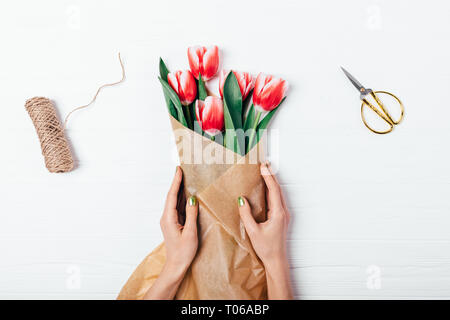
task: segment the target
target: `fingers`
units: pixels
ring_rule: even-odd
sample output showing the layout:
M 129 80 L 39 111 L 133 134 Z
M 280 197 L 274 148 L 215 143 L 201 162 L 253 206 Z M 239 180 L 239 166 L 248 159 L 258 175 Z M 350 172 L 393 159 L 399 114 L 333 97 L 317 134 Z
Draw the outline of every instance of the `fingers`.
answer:
M 197 235 L 197 227 L 198 205 L 198 201 L 195 196 L 190 196 L 186 204 L 186 219 L 185 224 L 183 229 L 183 233 L 191 233 Z
M 277 186 L 279 194 L 281 199 L 281 203 L 283 211 L 278 211 L 279 212 L 284 212 L 284 213 L 287 217 L 287 222 L 289 222 L 290 216 L 289 210 L 287 208 L 286 202 L 280 186 L 278 181 L 276 177 L 273 173 L 272 169 L 269 163 L 267 161 L 267 163 L 261 166 L 262 167 L 266 167 L 261 169 L 261 172 L 263 172 L 270 175 L 274 180 Z M 269 199 L 268 203 L 269 207 L 270 209 L 271 207 L 270 199 L 269 196 L 270 192 L 269 189 L 266 189 L 266 198 Z M 272 211 L 276 211 L 278 210 L 269 210 L 268 214 Z
M 287 208 L 287 207 L 284 195 L 280 186 L 277 178 L 273 173 L 272 167 L 271 166 L 269 162 L 266 162 L 266 165 L 270 173 L 275 180 L 278 185 L 278 186 L 280 190 L 281 199 L 283 207 L 287 214 L 289 215 Z
M 175 175 L 168 193 L 167 195 L 165 207 L 166 209 L 165 211 L 171 211 L 167 209 L 175 209 L 176 211 L 177 206 L 178 194 L 179 190 L 182 180 L 182 172 L 181 167 L 177 166 Z
M 279 185 L 275 178 L 272 174 L 269 168 L 266 164 L 262 163 L 260 168 L 261 172 L 261 174 L 264 180 L 268 190 L 268 199 L 269 209 L 279 207 L 277 208 L 282 208 L 283 204 L 280 186 Z
M 239 214 L 246 230 L 249 235 L 253 233 L 257 230 L 258 225 L 254 219 L 253 215 L 252 215 L 250 206 L 246 198 L 242 196 L 238 198 L 238 200 Z

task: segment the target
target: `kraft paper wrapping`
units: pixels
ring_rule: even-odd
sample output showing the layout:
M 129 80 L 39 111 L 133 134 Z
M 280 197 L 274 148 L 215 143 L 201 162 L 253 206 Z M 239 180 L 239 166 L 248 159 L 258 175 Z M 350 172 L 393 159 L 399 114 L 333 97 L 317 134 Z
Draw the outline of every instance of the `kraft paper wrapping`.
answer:
M 183 174 L 184 192 L 186 196 L 195 195 L 199 202 L 198 228 L 199 242 L 198 251 L 177 292 L 175 299 L 267 299 L 267 289 L 264 267 L 254 251 L 240 218 L 236 199 L 243 194 L 251 205 L 253 214 L 259 223 L 266 219 L 265 185 L 260 173 L 259 162 L 262 158 L 261 143 L 244 157 L 240 156 L 216 143 L 182 126 L 178 121 L 171 117 L 172 126 L 176 139 Z M 165 263 L 165 248 L 163 242 L 140 263 L 120 292 L 118 299 L 141 299 L 156 280 Z

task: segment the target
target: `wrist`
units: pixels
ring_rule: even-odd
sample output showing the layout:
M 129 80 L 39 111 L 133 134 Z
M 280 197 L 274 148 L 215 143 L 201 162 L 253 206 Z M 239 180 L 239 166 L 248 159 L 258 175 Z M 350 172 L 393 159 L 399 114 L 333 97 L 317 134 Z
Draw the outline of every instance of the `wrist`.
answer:
M 266 276 L 268 292 L 268 298 L 271 300 L 289 300 L 293 298 L 289 272 L 289 267 L 286 256 L 283 258 L 275 259 L 267 262 L 265 265 L 266 271 Z
M 282 255 L 277 257 L 273 257 L 270 259 L 266 259 L 263 263 L 265 268 L 268 275 L 277 275 L 282 274 L 288 271 L 289 267 L 288 268 L 287 257 L 284 255 Z
M 182 281 L 186 272 L 190 265 L 171 263 L 173 262 L 167 261 L 166 262 L 160 275 L 167 279 L 170 282 L 174 283 L 178 283 Z

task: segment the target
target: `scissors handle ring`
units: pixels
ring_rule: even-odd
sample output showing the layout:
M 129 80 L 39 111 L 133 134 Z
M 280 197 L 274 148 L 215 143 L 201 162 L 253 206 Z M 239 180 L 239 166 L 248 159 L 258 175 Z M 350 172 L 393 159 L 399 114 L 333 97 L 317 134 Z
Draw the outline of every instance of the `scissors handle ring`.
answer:
M 404 112 L 404 107 L 401 101 L 398 97 L 391 93 L 386 91 L 372 91 L 370 94 L 374 99 L 381 110 L 373 106 L 368 100 L 364 98 L 361 107 L 361 117 L 365 126 L 371 131 L 378 134 L 384 134 L 388 133 L 392 131 L 395 125 L 399 124 L 403 120 Z M 381 118 L 389 125 L 389 129 L 383 131 L 379 131 L 372 128 L 366 121 L 363 110 L 364 110 L 364 106 L 368 106 L 371 109 Z M 383 104 L 376 94 L 385 94 L 389 95 L 395 99 L 399 103 L 401 112 L 399 119 L 397 121 L 393 120 L 390 114 L 385 108 Z
M 385 91 L 376 91 L 372 93 L 374 95 L 373 96 L 377 102 L 377 104 L 381 107 L 383 111 L 393 124 L 396 125 L 400 123 L 403 119 L 404 113 L 404 108 L 403 104 L 399 98 L 393 94 L 389 92 Z M 400 106 L 400 109 L 401 111 L 399 119 L 397 121 L 393 120 L 389 113 L 388 112 L 384 107 L 384 106 L 375 93 L 386 94 L 390 96 L 396 100 Z

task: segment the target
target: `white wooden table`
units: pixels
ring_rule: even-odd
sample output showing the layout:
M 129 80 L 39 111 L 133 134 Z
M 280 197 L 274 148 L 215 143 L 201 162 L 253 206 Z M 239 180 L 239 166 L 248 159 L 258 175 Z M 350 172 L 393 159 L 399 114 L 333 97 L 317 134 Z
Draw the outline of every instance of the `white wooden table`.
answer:
M 325 298 L 393 299 L 398 298 L 450 298 L 450 107 L 448 97 L 450 85 L 450 3 L 446 1 L 389 1 L 385 0 L 319 1 L 66 1 L 16 1 L 3 5 L 0 14 L 2 46 L 0 76 L 1 99 L 0 134 L 0 298 L 112 299 L 144 256 L 162 240 L 158 222 L 177 158 L 158 77 L 158 57 L 163 56 L 172 70 L 187 68 L 186 48 L 195 44 L 217 44 L 222 50 L 223 66 L 256 73 L 262 71 L 282 76 L 290 82 L 291 92 L 271 125 L 276 138 L 272 146 L 271 159 L 277 170 L 293 217 L 289 237 L 290 260 L 296 297 L 304 299 Z M 69 123 L 68 135 L 75 149 L 78 168 L 69 174 L 49 174 L 44 166 L 36 134 L 24 107 L 25 100 L 36 95 L 47 96 L 55 101 L 62 117 L 73 108 L 88 102 L 100 84 L 120 79 L 120 70 L 116 54 L 121 51 L 128 75 L 125 83 L 103 91 L 94 106 L 75 114 Z M 406 110 L 405 120 L 393 133 L 383 136 L 374 135 L 364 128 L 360 119 L 358 95 L 340 70 L 341 64 L 370 87 L 394 92 L 403 100 Z

